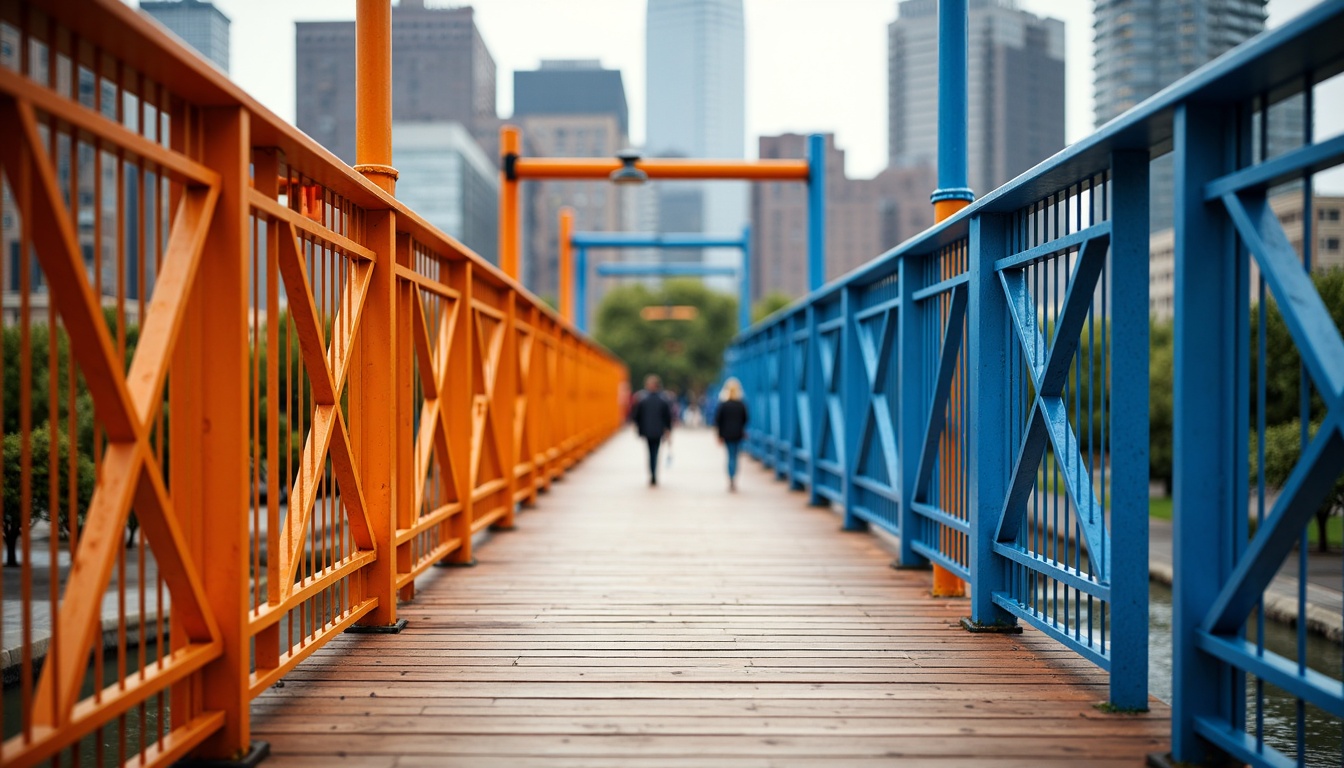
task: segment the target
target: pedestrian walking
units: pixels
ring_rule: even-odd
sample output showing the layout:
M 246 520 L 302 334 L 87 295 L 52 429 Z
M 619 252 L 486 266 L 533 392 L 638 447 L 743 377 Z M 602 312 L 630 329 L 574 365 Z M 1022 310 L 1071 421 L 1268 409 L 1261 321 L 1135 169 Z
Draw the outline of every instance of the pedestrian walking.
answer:
M 743 398 L 742 386 L 736 378 L 730 378 L 725 381 L 720 393 L 720 402 L 715 412 L 714 420 L 720 443 L 724 445 L 727 451 L 727 468 L 730 492 L 736 492 L 735 478 L 737 473 L 738 456 L 741 443 L 745 436 L 745 428 L 748 421 L 748 410 Z
M 672 407 L 663 393 L 659 377 L 655 375 L 648 375 L 645 380 L 644 388 L 635 395 L 635 402 L 631 409 L 630 419 L 635 425 L 638 435 L 647 441 L 649 457 L 649 486 L 657 486 L 658 453 L 662 443 L 667 442 L 670 448 L 673 419 Z

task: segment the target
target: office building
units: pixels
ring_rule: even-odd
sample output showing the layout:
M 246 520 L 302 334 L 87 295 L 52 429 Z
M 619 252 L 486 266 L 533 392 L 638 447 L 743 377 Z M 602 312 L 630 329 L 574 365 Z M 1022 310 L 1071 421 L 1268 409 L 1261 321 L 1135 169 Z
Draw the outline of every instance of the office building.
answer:
M 1344 196 L 1317 195 L 1313 199 L 1311 221 L 1312 248 L 1310 258 L 1312 272 L 1344 268 Z M 1150 275 L 1149 292 L 1150 314 L 1158 320 L 1170 320 L 1174 313 L 1174 230 L 1167 228 L 1152 234 L 1150 241 Z M 1290 244 L 1299 257 L 1304 253 L 1305 222 L 1303 193 L 1300 187 L 1282 191 L 1270 198 L 1270 206 L 1276 215 Z M 1260 271 L 1255 260 L 1251 258 L 1248 282 L 1252 301 L 1258 300 Z
M 1233 48 L 1264 29 L 1267 0 L 1096 0 L 1094 25 L 1095 57 L 1094 64 L 1095 124 L 1102 125 L 1211 60 Z M 1173 226 L 1173 180 L 1172 159 L 1168 154 L 1153 162 L 1150 175 L 1150 230 L 1155 233 Z M 1272 148 L 1278 150 L 1301 144 L 1301 100 L 1280 106 L 1271 114 L 1270 137 Z
M 598 61 L 543 61 L 538 70 L 514 72 L 514 121 L 522 130 L 525 155 L 537 157 L 613 157 L 628 145 L 628 109 L 621 72 L 602 68 Z M 629 229 L 631 197 L 626 190 L 604 181 L 540 181 L 524 183 L 524 217 L 523 280 L 530 290 L 544 297 L 558 297 L 558 210 L 567 206 L 575 210 L 575 231 L 623 231 Z M 590 280 L 590 307 L 595 307 L 599 299 L 600 287 Z M 618 258 L 618 254 L 593 254 L 604 259 Z
M 495 163 L 485 153 L 463 125 L 452 122 L 403 122 L 393 122 L 393 166 L 398 168 L 397 197 L 431 224 L 452 236 L 492 263 L 498 263 L 498 242 L 499 176 Z
M 648 0 L 646 45 L 647 105 L 647 152 L 650 157 L 739 158 L 745 157 L 745 32 L 742 0 Z M 687 206 L 695 205 L 693 188 L 699 187 L 700 231 L 721 234 L 738 232 L 748 219 L 749 189 L 746 183 L 717 181 L 659 187 L 659 208 L 681 212 L 664 220 L 669 224 L 694 219 L 685 215 Z M 703 257 L 710 262 L 731 265 L 740 258 L 733 249 L 711 249 Z M 733 284 L 729 278 L 708 281 L 718 288 L 731 291 Z
M 153 18 L 227 74 L 229 69 L 230 19 L 220 10 L 207 0 L 140 0 L 140 10 Z
M 393 89 L 393 121 L 458 122 L 476 137 L 497 129 L 495 64 L 476 26 L 472 7 L 425 8 L 423 0 L 404 0 L 392 9 Z M 297 22 L 296 27 L 296 122 L 299 127 L 347 163 L 355 163 L 355 25 L 353 21 Z
M 935 223 L 929 195 L 936 185 L 936 176 L 932 166 L 891 167 L 871 179 L 849 179 L 845 172 L 845 152 L 835 146 L 833 134 L 826 134 L 826 280 L 834 279 L 869 261 Z M 807 210 L 806 185 L 794 182 L 763 182 L 752 186 L 751 294 L 753 302 L 775 291 L 797 298 L 807 294 Z M 759 137 L 759 156 L 763 159 L 796 159 L 805 157 L 807 137 L 799 133 Z
M 1063 22 L 1018 10 L 1015 0 L 970 0 L 968 23 L 968 183 L 978 197 L 986 194 L 1063 148 L 1065 141 L 1065 51 Z M 898 5 L 898 18 L 889 25 L 889 165 L 900 167 L 937 162 L 937 41 L 937 0 L 905 0 Z

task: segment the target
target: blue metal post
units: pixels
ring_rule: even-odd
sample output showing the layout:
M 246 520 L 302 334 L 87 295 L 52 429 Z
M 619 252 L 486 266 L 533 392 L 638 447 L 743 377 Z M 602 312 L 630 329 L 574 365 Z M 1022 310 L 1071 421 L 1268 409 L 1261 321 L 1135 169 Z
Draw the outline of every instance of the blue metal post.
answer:
M 823 423 L 826 393 L 821 359 L 823 351 L 817 326 L 817 303 L 809 302 L 806 312 L 807 344 L 807 366 L 804 384 L 804 406 L 809 409 L 810 432 L 808 443 L 808 480 L 809 504 L 815 506 L 829 505 L 829 501 L 818 493 L 820 471 L 818 466 L 824 438 Z
M 739 274 L 739 292 L 738 329 L 739 333 L 751 326 L 751 311 L 750 262 L 750 244 L 751 228 L 749 224 L 744 227 L 740 246 L 741 254 L 741 264 Z
M 1111 274 L 1110 335 L 1111 468 L 1110 491 L 1112 514 L 1111 541 L 1111 651 L 1110 688 L 1111 704 L 1128 709 L 1148 708 L 1148 524 L 1149 302 L 1149 242 L 1148 151 L 1114 152 L 1111 162 L 1111 215 L 1112 235 L 1108 268 Z
M 981 626 L 1014 625 L 1015 618 L 993 602 L 994 593 L 1007 591 L 1006 561 L 993 552 L 1014 458 L 1007 440 L 1009 403 L 1004 381 L 1008 366 L 1009 344 L 1015 343 L 1005 325 L 1010 321 L 1007 300 L 994 264 L 1008 253 L 1004 218 L 986 213 L 971 219 L 969 231 L 969 291 L 967 313 L 969 387 L 968 420 L 974 427 L 968 434 L 970 490 L 969 521 L 971 530 L 969 571 L 971 590 L 971 621 Z
M 857 465 L 861 454 L 862 427 L 867 414 L 870 396 L 869 381 L 860 350 L 856 314 L 857 293 L 854 287 L 844 287 L 841 294 L 843 324 L 839 342 L 841 347 L 837 374 L 840 378 L 839 391 L 841 398 L 844 429 L 843 436 L 845 445 L 841 452 L 841 471 L 842 507 L 844 516 L 843 527 L 845 531 L 868 531 L 869 523 L 854 513 L 856 488 L 854 481 L 859 469 Z
M 807 235 L 808 257 L 808 290 L 813 291 L 821 287 L 825 282 L 825 183 L 826 179 L 825 158 L 826 145 L 824 136 L 820 134 L 812 134 L 808 136 L 807 155 L 809 166 L 808 197 L 808 226 Z
M 575 325 L 580 331 L 586 333 L 588 329 L 587 314 L 587 249 L 583 246 L 575 247 L 574 279 Z
M 1174 115 L 1175 247 L 1175 289 L 1173 438 L 1174 506 L 1180 512 L 1174 518 L 1173 657 L 1172 746 L 1175 760 L 1201 764 L 1211 757 L 1208 744 L 1197 735 L 1196 721 L 1207 718 L 1227 728 L 1241 729 L 1243 715 L 1227 709 L 1244 696 L 1230 671 L 1199 647 L 1200 627 L 1231 571 L 1236 537 L 1244 538 L 1246 519 L 1245 436 L 1237 415 L 1246 413 L 1244 388 L 1248 378 L 1238 361 L 1236 341 L 1242 340 L 1241 328 L 1231 329 L 1233 317 L 1242 325 L 1247 295 L 1243 277 L 1246 267 L 1242 249 L 1234 247 L 1224 221 L 1204 199 L 1205 184 L 1227 170 L 1231 112 L 1205 104 L 1182 104 Z
M 939 0 L 938 89 L 938 152 L 937 165 L 938 187 L 930 199 L 936 204 L 945 201 L 970 201 L 975 198 L 968 184 L 967 164 L 968 88 L 967 77 L 968 0 Z
M 926 355 L 918 308 L 914 293 L 920 287 L 915 257 L 906 257 L 901 260 L 899 275 L 901 302 L 898 315 L 896 372 L 898 383 L 899 432 L 897 436 L 900 498 L 899 519 L 900 550 L 899 565 L 904 568 L 916 568 L 928 566 L 928 560 L 914 550 L 919 518 L 913 508 L 916 491 L 916 482 L 923 441 L 925 416 L 922 407 L 928 396 L 923 387 L 924 372 L 921 365 Z

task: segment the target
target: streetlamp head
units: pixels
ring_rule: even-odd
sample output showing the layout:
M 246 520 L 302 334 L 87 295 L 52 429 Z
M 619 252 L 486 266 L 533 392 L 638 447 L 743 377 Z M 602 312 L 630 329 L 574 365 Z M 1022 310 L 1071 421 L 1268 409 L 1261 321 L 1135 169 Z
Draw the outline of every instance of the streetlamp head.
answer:
M 627 149 L 617 153 L 617 158 L 621 160 L 622 166 L 611 173 L 609 177 L 611 181 L 617 184 L 641 184 L 649 179 L 646 172 L 636 166 L 636 162 L 641 158 L 637 150 Z

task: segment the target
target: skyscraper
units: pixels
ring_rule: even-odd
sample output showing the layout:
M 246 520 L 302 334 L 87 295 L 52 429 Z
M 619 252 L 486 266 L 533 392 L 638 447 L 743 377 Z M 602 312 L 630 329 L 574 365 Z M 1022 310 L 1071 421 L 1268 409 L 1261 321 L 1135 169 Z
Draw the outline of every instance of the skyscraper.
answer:
M 545 157 L 612 157 L 628 145 L 628 109 L 621 71 L 604 69 L 597 60 L 545 60 L 537 70 L 514 72 L 514 120 L 522 129 L 525 155 Z M 629 227 L 628 191 L 612 184 L 577 181 L 537 181 L 524 184 L 525 246 L 523 250 L 523 278 L 528 288 L 539 295 L 554 298 L 558 293 L 558 217 L 560 208 L 567 206 L 575 209 L 575 228 L 580 231 L 621 231 Z M 590 280 L 590 307 L 596 306 L 601 288 Z
M 932 166 L 890 167 L 871 179 L 850 179 L 845 172 L 845 152 L 834 144 L 834 134 L 826 134 L 826 280 L 831 280 L 867 262 L 933 224 L 933 209 L 928 197 L 937 184 Z M 796 298 L 808 292 L 806 238 L 807 216 L 807 186 L 795 183 L 767 182 L 752 185 L 751 297 L 754 302 L 775 291 Z M 763 159 L 800 159 L 805 157 L 807 137 L 801 133 L 759 137 L 759 156 Z
M 968 151 L 968 181 L 977 196 L 986 194 L 1062 148 L 1065 142 L 1065 99 L 1064 24 L 1059 20 L 1038 17 L 1017 8 L 1016 0 L 971 0 L 969 13 L 968 70 L 969 96 Z M 898 18 L 889 25 L 889 163 L 895 167 L 935 163 L 937 154 L 937 0 L 905 0 L 898 5 Z
M 399 121 L 392 124 L 393 165 L 399 170 L 397 197 L 431 224 L 454 237 L 492 263 L 498 263 L 498 246 L 499 174 L 495 164 L 463 126 L 453 122 L 419 122 Z
M 139 8 L 162 24 L 226 73 L 229 71 L 229 45 L 230 19 L 208 0 L 141 0 Z
M 647 155 L 672 156 L 723 158 L 745 157 L 745 32 L 742 0 L 648 0 L 646 37 L 647 73 Z M 742 182 L 708 182 L 700 184 L 703 232 L 736 233 L 748 220 L 748 189 Z M 682 207 L 695 197 L 684 184 L 681 189 L 669 188 L 668 206 Z M 730 249 L 725 252 L 708 251 L 705 259 L 732 265 L 740 256 Z
M 1096 0 L 1094 77 L 1096 121 L 1098 127 L 1264 29 L 1266 0 Z M 1173 174 L 1170 155 L 1153 161 L 1150 176 L 1150 231 L 1157 232 L 1173 226 Z M 1278 148 L 1300 144 L 1301 108 L 1287 105 L 1271 113 L 1270 140 Z
M 392 10 L 393 84 L 393 119 L 399 121 L 449 121 L 461 123 L 479 139 L 481 132 L 495 130 L 496 104 L 495 64 L 474 22 L 473 8 L 425 8 L 423 0 L 404 0 Z M 355 25 L 353 21 L 302 22 L 296 23 L 296 125 L 349 164 L 355 162 Z
M 1266 0 L 1095 0 L 1095 54 L 1094 69 L 1096 122 L 1099 126 L 1264 29 Z

